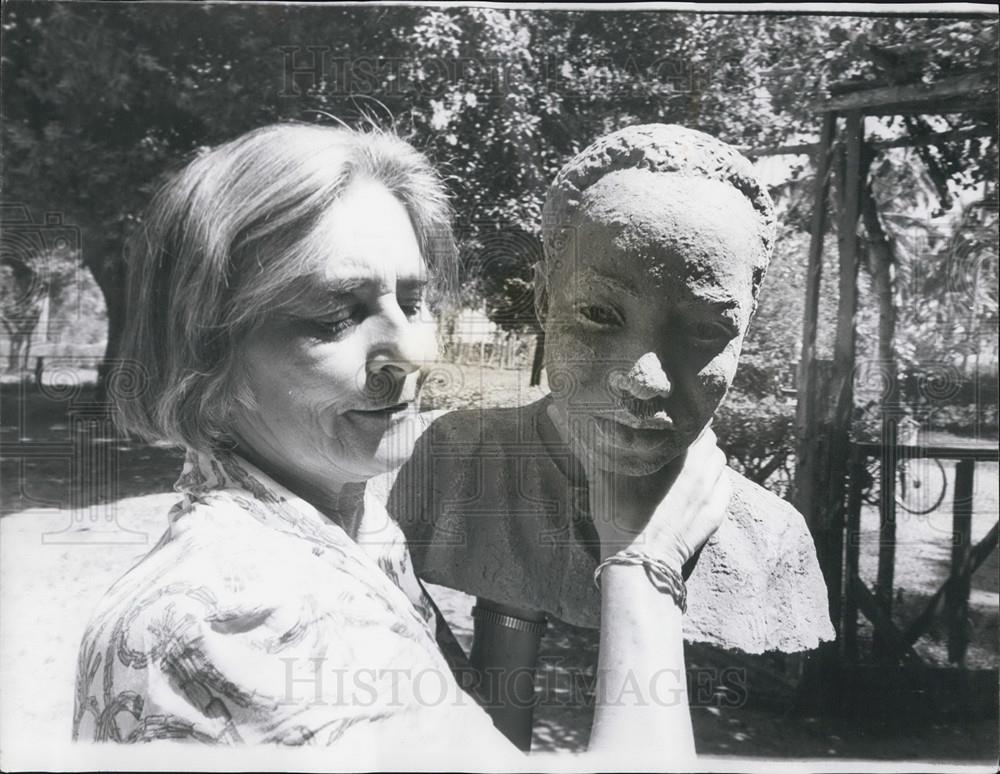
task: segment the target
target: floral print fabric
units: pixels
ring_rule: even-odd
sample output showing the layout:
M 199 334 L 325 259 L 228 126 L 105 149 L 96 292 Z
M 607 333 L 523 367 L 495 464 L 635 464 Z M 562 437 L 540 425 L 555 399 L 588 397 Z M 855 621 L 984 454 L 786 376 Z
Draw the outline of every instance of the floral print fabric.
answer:
M 155 548 L 110 588 L 94 613 L 80 647 L 72 738 L 87 741 L 135 742 L 168 739 L 216 743 L 347 744 L 351 742 L 441 744 L 478 742 L 507 746 L 483 710 L 457 685 L 436 642 L 434 608 L 416 578 L 401 531 L 377 502 L 358 493 L 358 539 L 236 455 L 190 453 L 177 488 L 185 497 L 169 513 L 169 527 Z

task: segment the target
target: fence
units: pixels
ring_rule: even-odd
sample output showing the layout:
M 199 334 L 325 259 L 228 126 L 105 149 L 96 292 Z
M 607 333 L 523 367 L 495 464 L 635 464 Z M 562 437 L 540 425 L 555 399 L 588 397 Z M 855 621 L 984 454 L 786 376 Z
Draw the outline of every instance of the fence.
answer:
M 442 356 L 448 362 L 504 369 L 530 369 L 534 353 L 535 337 L 511 332 L 496 331 L 488 338 L 478 335 L 470 340 L 457 334 L 442 345 Z
M 943 612 L 948 629 L 948 659 L 954 665 L 963 666 L 968 643 L 968 609 L 971 576 L 997 546 L 999 521 L 976 545 L 972 544 L 973 487 L 976 463 L 1000 460 L 997 445 L 925 446 L 902 444 L 892 446 L 870 443 L 852 443 L 845 531 L 842 631 L 841 650 L 848 663 L 859 663 L 858 618 L 862 613 L 874 627 L 873 650 L 879 660 L 894 662 L 919 669 L 925 664 L 912 645 L 925 633 L 936 616 Z M 897 486 L 905 484 L 905 465 L 918 459 L 957 460 L 953 500 L 950 571 L 947 580 L 932 596 L 920 614 L 904 629 L 898 628 L 892 616 L 896 539 Z M 879 551 L 876 588 L 873 592 L 859 575 L 861 509 L 869 461 L 880 460 L 880 510 Z

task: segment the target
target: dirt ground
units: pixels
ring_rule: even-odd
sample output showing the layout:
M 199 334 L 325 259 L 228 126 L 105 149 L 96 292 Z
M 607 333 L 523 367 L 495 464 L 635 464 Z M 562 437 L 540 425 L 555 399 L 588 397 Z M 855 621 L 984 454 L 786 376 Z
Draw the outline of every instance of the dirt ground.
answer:
M 88 417 L 85 388 L 39 396 L 31 386 L 20 396 L 18 386 L 5 385 L 0 416 L 4 449 L 0 511 L 0 745 L 8 735 L 27 733 L 38 739 L 69 737 L 78 641 L 93 606 L 111 582 L 154 545 L 164 528 L 167 509 L 177 498 L 170 490 L 180 468 L 180 456 L 171 450 L 126 443 L 96 427 L 86 445 L 73 444 L 74 428 Z M 998 746 L 996 717 L 915 717 L 886 714 L 821 715 L 784 700 L 751 695 L 747 702 L 705 701 L 693 711 L 698 750 L 703 754 L 763 757 L 995 762 Z M 579 750 L 586 746 L 592 710 L 585 684 L 596 663 L 597 633 L 554 622 L 544 640 L 534 750 Z M 950 499 L 939 510 L 922 517 L 899 519 L 896 578 L 898 615 L 905 621 L 943 580 L 950 551 Z M 527 387 L 523 373 L 445 367 L 428 387 L 436 406 L 527 402 L 542 393 Z M 974 668 L 998 668 L 998 566 L 996 552 L 974 576 L 970 612 L 973 636 L 967 663 Z M 997 465 L 977 467 L 972 537 L 983 536 L 998 517 Z M 470 599 L 459 592 L 432 586 L 432 591 L 462 642 L 467 646 L 471 636 Z M 874 578 L 878 517 L 873 508 L 864 512 L 860 572 L 869 581 Z M 932 663 L 944 663 L 944 633 L 935 629 L 917 644 L 919 652 Z M 689 666 L 711 668 L 725 662 L 726 655 L 692 647 L 688 654 Z M 77 485 L 84 474 L 98 487 L 105 480 L 104 494 L 95 496 Z M 17 442 L 19 457 L 10 454 Z

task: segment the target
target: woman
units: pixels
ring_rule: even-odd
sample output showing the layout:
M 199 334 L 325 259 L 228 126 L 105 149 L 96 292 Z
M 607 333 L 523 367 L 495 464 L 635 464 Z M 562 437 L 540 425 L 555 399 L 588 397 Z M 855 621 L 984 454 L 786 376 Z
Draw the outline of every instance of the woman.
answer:
M 73 735 L 76 739 L 125 742 L 170 739 L 225 743 L 336 744 L 349 751 L 365 741 L 428 754 L 436 750 L 503 753 L 513 750 L 457 682 L 435 638 L 436 610 L 414 574 L 402 534 L 378 504 L 364 495 L 364 481 L 400 463 L 422 364 L 435 359 L 435 339 L 424 299 L 450 285 L 456 259 L 444 190 L 425 158 L 392 134 L 292 124 L 263 128 L 203 154 L 171 180 L 155 199 L 129 254 L 128 319 L 124 352 L 141 386 L 119 402 L 122 425 L 142 437 L 184 446 L 188 457 L 177 488 L 185 497 L 169 513 L 169 527 L 157 546 L 108 591 L 91 620 L 80 649 Z M 678 638 L 665 639 L 663 630 L 679 627 L 678 601 L 656 591 L 640 568 L 619 564 L 606 569 L 603 589 L 609 640 L 600 686 L 615 692 L 616 700 L 597 712 L 594 749 L 634 743 L 651 722 L 676 753 L 693 749 L 685 700 L 635 708 L 618 695 L 627 668 L 643 674 L 684 665 Z M 655 517 L 644 531 L 647 550 L 672 554 L 703 543 L 722 519 L 721 454 L 707 436 L 666 498 L 675 530 L 657 531 Z M 684 691 L 683 669 L 661 683 L 661 691 Z

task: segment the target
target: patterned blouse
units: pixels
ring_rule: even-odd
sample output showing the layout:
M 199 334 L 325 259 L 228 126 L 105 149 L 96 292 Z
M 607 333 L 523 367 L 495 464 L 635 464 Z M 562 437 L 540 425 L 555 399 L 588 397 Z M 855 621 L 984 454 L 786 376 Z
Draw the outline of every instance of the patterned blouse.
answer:
M 87 741 L 135 742 L 168 739 L 215 743 L 356 744 L 418 744 L 421 751 L 458 745 L 505 751 L 514 749 L 493 727 L 488 715 L 459 687 L 435 639 L 435 611 L 414 573 L 402 533 L 380 504 L 359 494 L 357 514 L 361 521 L 357 540 L 304 501 L 234 454 L 190 454 L 176 487 L 185 497 L 169 513 L 169 527 L 157 546 L 105 593 L 80 643 L 72 738 Z

